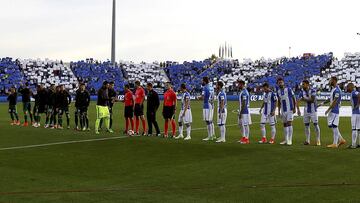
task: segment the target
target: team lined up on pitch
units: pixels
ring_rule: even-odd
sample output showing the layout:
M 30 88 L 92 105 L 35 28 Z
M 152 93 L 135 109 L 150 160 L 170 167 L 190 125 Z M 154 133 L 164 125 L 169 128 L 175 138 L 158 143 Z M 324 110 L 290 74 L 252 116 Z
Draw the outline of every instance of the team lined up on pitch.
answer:
M 292 145 L 294 113 L 301 116 L 300 103 L 304 101 L 304 122 L 306 139 L 303 145 L 310 145 L 310 123 L 313 122 L 316 136 L 315 146 L 321 146 L 320 128 L 318 124 L 317 108 L 330 102 L 330 106 L 326 112 L 329 127 L 333 132 L 333 143 L 326 147 L 331 148 L 336 148 L 346 143 L 338 128 L 342 96 L 336 77 L 332 77 L 329 83 L 332 88 L 329 99 L 318 105 L 316 91 L 312 89 L 308 80 L 303 80 L 301 92 L 297 97 L 291 88 L 286 87 L 283 78 L 277 79 L 277 87 L 273 89 L 266 83 L 261 86 L 264 93 L 264 99 L 260 111 L 261 119 L 260 126 L 262 138 L 259 143 L 275 144 L 276 128 L 276 109 L 283 123 L 284 139 L 280 145 Z M 71 102 L 71 97 L 61 84 L 58 88 L 53 85 L 47 90 L 41 84 L 37 88 L 37 93 L 33 94 L 27 84 L 18 88 L 22 96 L 24 115 L 24 126 L 29 126 L 28 119 L 29 116 L 33 127 L 40 127 L 41 114 L 46 114 L 45 128 L 53 128 L 63 129 L 62 117 L 64 113 L 67 121 L 67 128 L 70 129 L 70 119 L 69 106 Z M 152 135 L 154 125 L 156 136 L 161 136 L 160 128 L 156 120 L 156 114 L 160 106 L 159 94 L 154 90 L 151 83 L 146 84 L 147 92 L 147 106 L 146 119 L 144 113 L 145 91 L 138 80 L 135 84 L 135 96 L 128 85 L 125 85 L 125 94 L 122 102 L 124 103 L 125 133 L 130 136 L 139 135 L 140 120 L 143 128 L 142 136 Z M 224 83 L 220 81 L 213 88 L 208 77 L 202 79 L 203 94 L 196 99 L 203 100 L 203 119 L 206 123 L 208 135 L 203 141 L 215 141 L 219 143 L 226 142 L 227 98 L 224 88 Z M 190 93 L 187 91 L 186 84 L 182 84 L 180 88 L 181 96 L 181 109 L 178 119 L 179 134 L 176 136 L 176 125 L 175 116 L 177 104 L 177 96 L 170 83 L 166 83 L 167 90 L 164 95 L 164 100 L 162 114 L 165 120 L 164 131 L 164 138 L 169 137 L 169 124 L 171 124 L 172 138 L 178 139 L 191 140 L 191 130 L 192 118 Z M 114 103 L 120 101 L 114 89 L 114 83 L 105 81 L 98 92 L 96 110 L 95 133 L 100 135 L 99 130 L 104 122 L 107 132 L 112 133 L 112 110 Z M 238 142 L 242 144 L 250 144 L 250 134 L 251 116 L 249 111 L 250 103 L 250 96 L 243 80 L 238 80 L 239 94 L 238 122 L 242 132 L 242 137 Z M 85 84 L 81 84 L 76 92 L 75 103 L 75 130 L 90 131 L 87 111 L 90 104 L 90 95 L 86 88 Z M 360 140 L 358 134 L 360 130 L 360 95 L 353 83 L 349 83 L 346 90 L 351 93 L 352 115 L 351 123 L 352 127 L 352 143 L 349 148 L 358 148 Z M 12 121 L 11 125 L 21 125 L 16 108 L 17 100 L 17 91 L 13 86 L 8 97 L 9 105 L 9 111 Z M 220 138 L 215 137 L 214 118 L 215 101 L 217 101 L 217 124 L 220 130 Z M 271 135 L 268 141 L 266 134 L 265 124 L 271 125 Z M 32 96 L 36 101 L 32 111 L 30 100 Z M 182 134 L 185 126 L 186 130 L 186 137 Z

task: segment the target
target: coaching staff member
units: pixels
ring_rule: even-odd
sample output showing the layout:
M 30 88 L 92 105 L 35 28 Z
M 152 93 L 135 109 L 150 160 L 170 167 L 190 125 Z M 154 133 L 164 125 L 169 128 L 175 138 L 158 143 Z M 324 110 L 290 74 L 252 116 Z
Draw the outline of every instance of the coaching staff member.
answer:
M 150 82 L 149 84 L 148 82 L 147 87 L 148 92 L 147 97 L 147 113 L 148 131 L 148 135 L 151 136 L 152 134 L 152 126 L 154 125 L 156 131 L 156 135 L 159 136 L 161 136 L 160 131 L 158 124 L 156 120 L 156 113 L 160 105 L 160 100 L 157 92 L 155 90 L 154 92 L 153 86 Z

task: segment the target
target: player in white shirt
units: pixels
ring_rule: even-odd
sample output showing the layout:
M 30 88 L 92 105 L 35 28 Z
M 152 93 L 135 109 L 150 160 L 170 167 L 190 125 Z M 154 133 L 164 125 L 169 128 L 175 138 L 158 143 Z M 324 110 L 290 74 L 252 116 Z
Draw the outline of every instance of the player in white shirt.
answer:
M 180 88 L 181 94 L 182 92 L 181 106 L 181 110 L 179 116 L 178 122 L 179 126 L 179 136 L 178 136 L 174 139 L 182 139 L 184 138 L 183 133 L 183 125 L 187 126 L 186 127 L 187 136 L 186 136 L 184 140 L 190 140 L 191 138 L 191 131 L 192 115 L 190 103 L 190 93 L 188 92 L 185 84 L 181 84 Z
M 310 122 L 312 122 L 314 126 L 316 134 L 316 146 L 321 146 L 320 135 L 320 128 L 318 124 L 317 105 L 316 91 L 315 89 L 311 89 L 309 80 L 303 80 L 302 85 L 302 89 L 300 92 L 299 97 L 297 103 L 297 107 L 298 115 L 301 116 L 301 113 L 299 105 L 301 101 L 305 103 L 304 108 L 304 114 L 303 116 L 305 128 L 306 142 L 305 140 L 304 145 L 310 145 L 310 136 L 311 138 L 310 129 Z
M 262 108 L 261 106 L 260 111 L 261 119 L 260 126 L 262 137 L 261 141 L 259 141 L 260 144 L 264 144 L 267 143 L 266 133 L 266 129 L 265 124 L 269 124 L 271 128 L 271 138 L 269 142 L 269 144 L 273 144 L 275 143 L 276 129 L 276 118 L 275 113 L 277 102 L 277 98 L 276 93 L 272 92 L 270 88 L 268 83 L 264 83 L 262 87 L 264 92 Z
M 284 79 L 280 78 L 277 80 L 278 90 L 275 92 L 277 93 L 278 101 L 278 112 L 282 119 L 284 126 L 284 141 L 279 144 L 284 145 L 292 145 L 293 130 L 292 121 L 293 123 L 294 114 L 296 113 L 296 109 L 295 107 L 296 103 L 296 99 L 294 93 L 291 88 L 289 88 L 285 87 Z
M 347 92 L 352 94 L 351 95 L 352 113 L 351 123 L 352 125 L 352 145 L 349 146 L 349 148 L 354 149 L 360 147 L 359 143 L 357 142 L 360 141 L 360 137 L 359 138 L 358 133 L 360 132 L 360 94 L 356 89 L 355 85 L 353 83 L 349 83 L 347 86 Z
M 218 104 L 217 113 L 218 118 L 217 122 L 220 129 L 220 138 L 216 141 L 217 143 L 226 142 L 225 133 L 226 135 L 226 129 L 225 124 L 226 126 L 227 112 L 227 97 L 225 91 L 223 90 L 223 86 L 224 86 L 223 82 L 219 81 L 216 86 Z
M 244 144 L 250 144 L 249 135 L 250 137 L 250 125 L 252 124 L 251 117 L 249 110 L 250 104 L 250 96 L 245 86 L 245 81 L 241 80 L 238 81 L 238 86 L 240 91 L 239 96 L 239 111 L 238 124 L 240 125 L 242 132 L 242 136 L 243 136 L 239 142 L 239 143 Z
M 325 113 L 328 117 L 327 116 L 328 124 L 329 128 L 332 129 L 333 133 L 333 144 L 328 145 L 327 147 L 330 148 L 337 148 L 342 145 L 346 144 L 346 140 L 344 139 L 343 138 L 338 128 L 339 124 L 339 114 L 341 106 L 342 94 L 340 89 L 338 85 L 337 84 L 338 81 L 336 77 L 331 77 L 330 81 L 329 83 L 332 88 L 329 99 L 323 102 L 320 106 L 322 105 L 330 102 L 330 105 L 328 109 Z

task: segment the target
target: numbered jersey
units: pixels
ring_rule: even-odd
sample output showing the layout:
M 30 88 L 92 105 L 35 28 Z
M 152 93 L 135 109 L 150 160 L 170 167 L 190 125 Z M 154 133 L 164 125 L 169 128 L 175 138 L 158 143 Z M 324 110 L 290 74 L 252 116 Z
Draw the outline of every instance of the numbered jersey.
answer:
M 221 91 L 220 92 L 217 97 L 218 103 L 218 113 L 224 113 L 227 108 L 227 97 L 224 91 L 223 90 Z M 220 105 L 223 100 L 224 102 L 224 108 L 222 112 L 220 112 Z
M 330 101 L 331 105 L 335 100 L 337 100 L 336 104 L 332 110 L 330 111 L 335 114 L 339 114 L 340 109 L 341 105 L 341 101 L 342 97 L 341 91 L 339 87 L 340 86 L 337 86 L 331 90 L 330 97 Z
M 353 91 L 351 94 L 351 99 L 352 109 L 352 113 L 355 114 L 360 114 L 360 109 L 358 105 L 359 105 L 358 100 L 359 92 L 357 91 Z
M 264 93 L 264 101 L 263 99 L 264 105 L 264 109 L 263 114 L 267 116 L 268 116 L 273 112 L 274 112 L 276 107 L 277 97 L 275 93 L 271 91 L 270 92 Z
M 294 99 L 294 93 L 291 88 L 287 88 L 281 89 L 280 87 L 277 91 L 277 96 L 280 102 L 281 106 L 281 111 L 282 113 L 291 112 L 295 109 L 294 104 L 293 97 Z
M 190 106 L 190 93 L 188 92 L 184 92 L 182 96 L 181 103 L 182 103 L 181 108 L 181 110 L 183 110 L 187 107 L 185 106 L 186 104 L 187 99 L 189 103 L 189 104 L 187 108 L 188 109 L 192 108 Z
M 240 92 L 239 97 L 239 110 L 240 114 L 249 114 L 250 97 L 249 92 L 245 89 L 244 89 Z M 244 105 L 242 108 L 242 103 L 244 103 Z
M 214 93 L 214 88 L 209 85 L 211 84 L 208 84 L 204 86 L 202 95 L 203 95 L 204 100 L 203 109 L 211 109 L 209 108 L 213 109 Z
M 299 98 L 310 99 L 313 97 L 315 98 L 313 102 L 306 102 L 305 106 L 304 107 L 304 113 L 312 114 L 316 112 L 317 112 L 317 107 L 316 90 L 314 89 L 313 89 L 306 90 L 302 90 L 299 95 Z

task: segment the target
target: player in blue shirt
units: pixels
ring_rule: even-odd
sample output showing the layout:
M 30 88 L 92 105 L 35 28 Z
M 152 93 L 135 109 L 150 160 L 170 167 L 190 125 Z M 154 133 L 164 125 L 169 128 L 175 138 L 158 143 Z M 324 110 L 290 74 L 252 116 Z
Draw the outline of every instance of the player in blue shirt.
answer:
M 358 134 L 360 130 L 360 94 L 356 89 L 355 85 L 353 83 L 349 83 L 347 86 L 347 92 L 352 94 L 351 95 L 352 113 L 351 124 L 352 122 L 352 145 L 348 148 L 355 149 L 359 147 L 360 147 L 358 143 Z
M 330 81 L 329 83 L 332 89 L 330 94 L 330 98 L 321 104 L 325 104 L 330 102 L 330 105 L 328 109 L 325 113 L 325 115 L 328 115 L 327 120 L 328 118 L 328 125 L 333 131 L 333 144 L 326 146 L 329 148 L 337 148 L 342 145 L 347 143 L 346 142 L 344 138 L 342 137 L 340 132 L 338 128 L 339 122 L 339 114 L 341 105 L 342 93 L 337 83 L 338 81 L 337 77 L 331 77 Z
M 210 79 L 207 77 L 203 77 L 202 83 L 203 89 L 202 95 L 197 99 L 202 99 L 203 101 L 203 119 L 206 123 L 207 126 L 208 136 L 202 140 L 205 141 L 209 141 L 216 140 L 216 139 L 213 120 L 214 108 L 214 89 L 211 85 L 210 83 Z
M 282 119 L 284 126 L 284 137 L 285 137 L 284 141 L 279 144 L 286 145 L 292 145 L 293 129 L 292 123 L 293 121 L 294 114 L 296 113 L 296 109 L 295 107 L 296 103 L 296 99 L 294 93 L 291 88 L 285 87 L 285 83 L 283 79 L 279 78 L 277 81 L 278 88 L 277 92 L 278 102 L 278 112 Z
M 301 112 L 300 109 L 299 104 L 301 101 L 305 103 L 304 108 L 304 118 L 303 116 L 305 126 L 305 130 L 306 140 L 303 145 L 310 145 L 310 123 L 311 121 L 314 125 L 315 130 L 316 134 L 316 146 L 320 146 L 321 145 L 320 136 L 320 128 L 318 124 L 317 106 L 316 91 L 316 90 L 311 88 L 310 86 L 310 82 L 307 80 L 303 80 L 302 85 L 302 89 L 300 92 L 299 97 L 297 103 L 297 107 L 298 115 L 301 116 Z
M 226 129 L 225 124 L 226 126 L 227 112 L 227 97 L 225 92 L 223 88 L 224 87 L 224 83 L 220 81 L 219 81 L 216 86 L 218 105 L 217 112 L 218 118 L 217 122 L 220 129 L 220 138 L 216 141 L 217 143 L 226 142 L 225 136 L 226 134 Z
M 260 109 L 261 120 L 260 125 L 260 126 L 262 137 L 261 141 L 259 141 L 260 144 L 264 144 L 267 143 L 266 133 L 266 129 L 265 125 L 268 123 L 270 125 L 271 129 L 271 138 L 269 142 L 269 144 L 273 144 L 275 143 L 276 129 L 276 118 L 275 113 L 277 102 L 277 98 L 276 93 L 272 92 L 270 88 L 268 83 L 264 83 L 262 87 L 264 92 L 263 101 L 263 103 Z
M 249 110 L 250 100 L 250 96 L 245 86 L 245 81 L 241 80 L 238 81 L 238 86 L 240 91 L 239 96 L 239 108 L 238 123 L 241 127 L 242 133 L 243 136 L 239 142 L 242 144 L 250 144 L 249 135 L 250 137 L 250 126 L 252 123 L 250 114 Z

